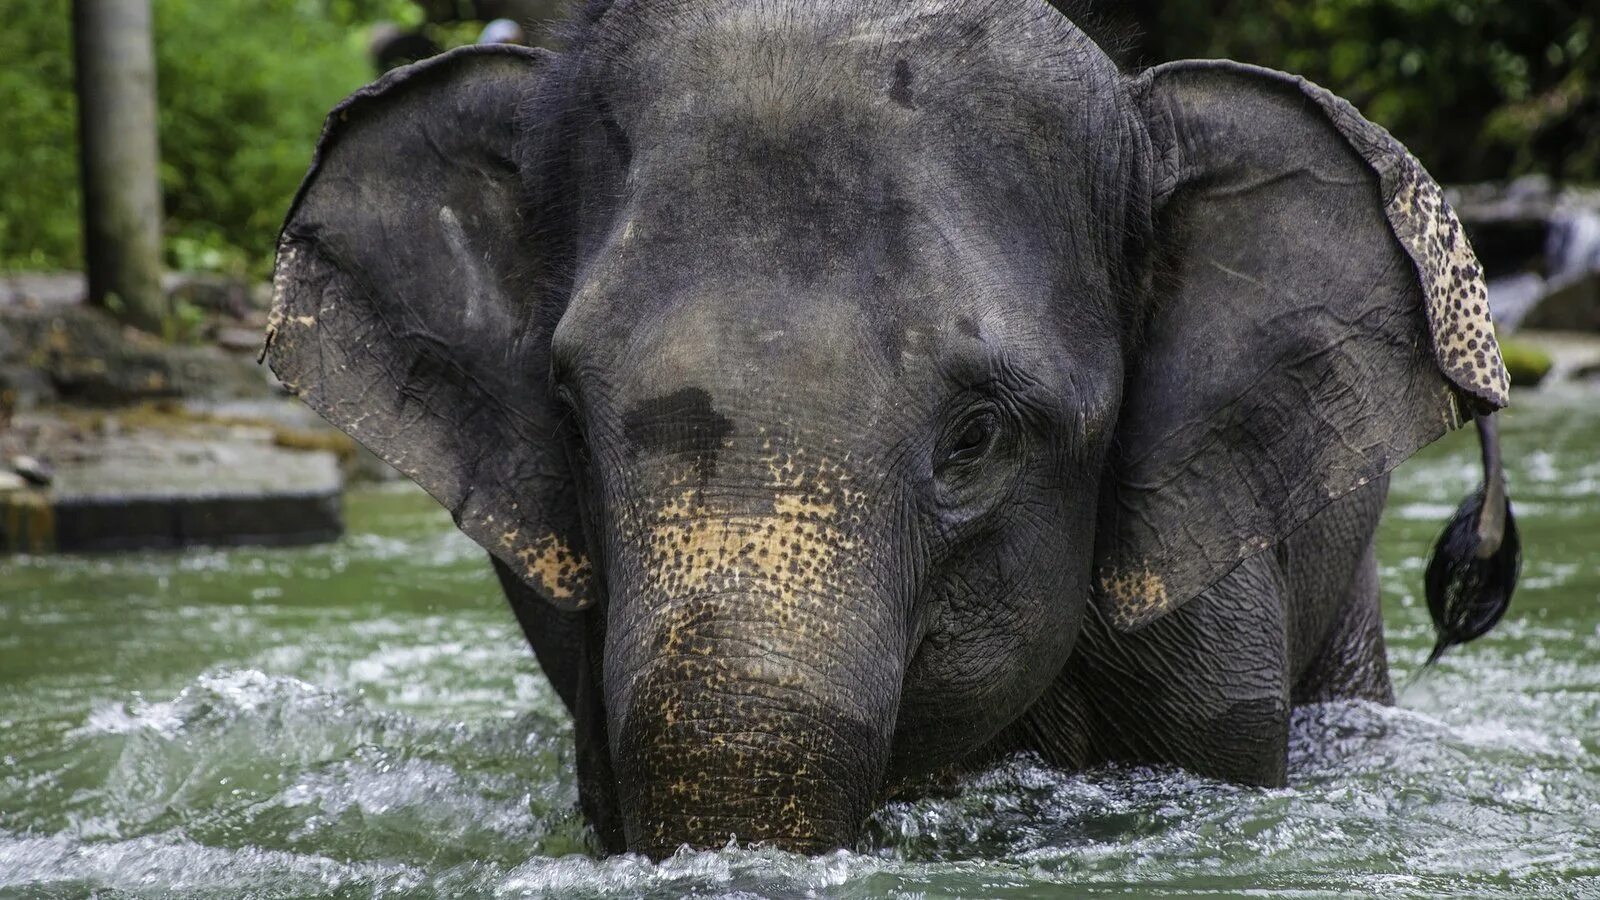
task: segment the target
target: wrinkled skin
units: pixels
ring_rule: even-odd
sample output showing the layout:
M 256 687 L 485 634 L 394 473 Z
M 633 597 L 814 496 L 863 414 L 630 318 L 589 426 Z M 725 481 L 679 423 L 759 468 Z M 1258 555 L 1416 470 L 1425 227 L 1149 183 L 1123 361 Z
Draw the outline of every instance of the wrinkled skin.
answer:
M 606 847 L 658 854 L 740 838 L 810 852 L 848 844 L 885 791 L 1021 748 L 1070 767 L 1112 758 L 1171 763 L 1247 783 L 1282 783 L 1291 704 L 1341 697 L 1389 698 L 1371 546 L 1388 470 L 1449 427 L 1504 404 L 1502 376 L 1464 240 L 1401 148 L 1328 95 L 1279 74 L 1224 64 L 1181 64 L 1130 77 L 1044 3 L 706 1 L 592 4 L 560 57 L 504 48 L 464 51 L 396 74 L 337 109 L 282 237 L 270 357 L 291 388 L 435 494 L 488 550 L 540 663 L 575 716 L 583 805 Z

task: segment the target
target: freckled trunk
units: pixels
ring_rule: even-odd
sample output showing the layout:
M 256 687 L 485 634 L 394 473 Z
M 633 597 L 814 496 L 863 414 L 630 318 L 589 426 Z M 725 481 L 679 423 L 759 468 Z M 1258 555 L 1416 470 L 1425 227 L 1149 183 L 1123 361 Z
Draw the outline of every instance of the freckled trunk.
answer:
M 809 486 L 769 490 L 764 501 L 750 501 L 748 492 L 718 498 L 704 489 L 688 491 L 623 536 L 622 583 L 613 582 L 613 595 L 626 598 L 612 609 L 606 657 L 612 740 L 628 847 L 660 857 L 683 845 L 721 847 L 732 837 L 806 853 L 851 845 L 879 790 L 888 754 L 905 662 L 906 628 L 900 607 L 884 588 L 883 565 L 862 545 L 862 512 L 851 507 L 848 492 Z

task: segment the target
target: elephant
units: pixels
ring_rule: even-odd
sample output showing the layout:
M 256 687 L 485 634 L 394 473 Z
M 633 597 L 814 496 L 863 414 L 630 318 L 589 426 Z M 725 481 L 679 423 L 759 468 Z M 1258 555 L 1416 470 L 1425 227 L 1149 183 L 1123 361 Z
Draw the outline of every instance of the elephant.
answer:
M 391 73 L 334 108 L 280 236 L 265 354 L 286 388 L 428 491 L 485 550 L 539 664 L 573 716 L 581 806 L 602 850 L 660 856 L 740 840 L 807 854 L 851 846 L 882 799 L 1025 750 L 1059 767 L 1151 762 L 1250 785 L 1284 784 L 1291 708 L 1344 697 L 1390 702 L 1373 541 L 1392 468 L 1446 432 L 1475 420 L 1485 440 L 1485 487 L 1463 505 L 1435 557 L 1446 642 L 1488 627 L 1508 599 L 1518 557 L 1491 416 L 1509 397 L 1480 267 L 1441 189 L 1399 143 L 1333 94 L 1292 75 L 1227 61 L 1183 61 L 1126 73 L 1070 19 L 1038 0 L 614 0 L 577 9 L 559 51 L 472 46 Z

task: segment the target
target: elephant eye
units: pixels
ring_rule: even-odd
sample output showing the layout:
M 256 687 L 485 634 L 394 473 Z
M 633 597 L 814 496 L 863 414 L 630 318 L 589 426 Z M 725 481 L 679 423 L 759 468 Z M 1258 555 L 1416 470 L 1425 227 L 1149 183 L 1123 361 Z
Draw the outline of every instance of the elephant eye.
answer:
M 570 455 L 570 461 L 575 470 L 582 471 L 587 470 L 591 462 L 590 448 L 587 440 L 580 426 L 573 426 L 573 437 L 569 445 L 568 451 Z
M 950 447 L 946 460 L 951 463 L 967 463 L 975 460 L 984 455 L 993 439 L 996 424 L 994 416 L 987 412 L 969 418 Z
M 566 431 L 569 437 L 566 442 L 570 463 L 577 469 L 586 469 L 590 461 L 588 440 L 583 425 L 583 420 L 571 391 L 564 386 L 559 386 L 555 393 L 559 414 L 558 431 Z

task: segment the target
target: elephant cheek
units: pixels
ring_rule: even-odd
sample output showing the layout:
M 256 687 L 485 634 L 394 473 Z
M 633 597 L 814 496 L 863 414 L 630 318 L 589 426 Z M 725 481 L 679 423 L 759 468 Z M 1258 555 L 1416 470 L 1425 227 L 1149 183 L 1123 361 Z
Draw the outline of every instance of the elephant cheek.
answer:
M 608 635 L 606 679 L 626 837 L 629 848 L 662 857 L 682 845 L 717 848 L 731 840 L 764 842 L 797 852 L 815 852 L 852 843 L 882 780 L 903 672 L 906 639 L 888 598 L 882 596 L 858 539 L 847 532 L 840 503 L 824 492 L 779 495 L 768 510 L 751 514 L 697 492 L 669 503 L 640 530 L 629 595 Z

